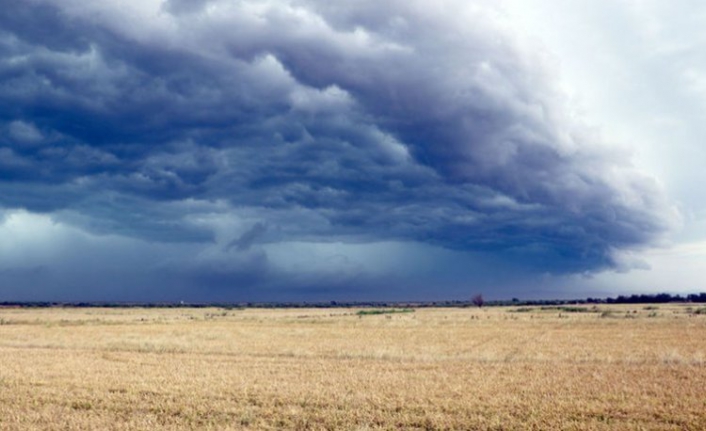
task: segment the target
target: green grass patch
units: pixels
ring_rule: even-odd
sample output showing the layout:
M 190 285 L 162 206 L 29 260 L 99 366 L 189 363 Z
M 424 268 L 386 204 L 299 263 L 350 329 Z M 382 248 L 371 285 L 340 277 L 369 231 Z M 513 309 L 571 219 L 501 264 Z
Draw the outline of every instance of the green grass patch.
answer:
M 359 316 L 377 315 L 390 314 L 407 313 L 411 313 L 415 311 L 415 310 L 411 308 L 396 309 L 379 309 L 363 310 L 359 310 L 356 314 Z
M 596 307 L 590 308 L 585 307 L 569 306 L 545 306 L 540 308 L 543 310 L 547 310 L 563 312 L 570 313 L 583 313 L 596 312 L 600 311 Z
M 531 312 L 535 310 L 533 307 L 519 307 L 521 308 L 507 310 L 509 311 L 508 312 L 518 313 Z

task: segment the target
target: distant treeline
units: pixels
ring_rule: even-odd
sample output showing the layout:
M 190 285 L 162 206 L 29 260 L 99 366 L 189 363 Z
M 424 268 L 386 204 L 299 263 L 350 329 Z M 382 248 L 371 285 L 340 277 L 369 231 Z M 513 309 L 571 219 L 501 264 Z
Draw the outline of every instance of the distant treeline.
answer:
M 611 298 L 606 298 L 606 303 L 626 303 L 630 304 L 635 303 L 658 303 L 681 302 L 706 303 L 706 293 L 702 293 L 696 294 L 689 294 L 683 297 L 679 295 L 671 295 L 667 293 L 663 293 L 648 295 L 643 294 L 639 295 L 623 296 L 619 296 L 615 299 Z
M 706 303 L 706 293 L 702 292 L 697 294 L 690 294 L 683 296 L 678 294 L 674 295 L 668 293 L 648 294 L 634 294 L 629 296 L 621 295 L 614 298 L 610 297 L 606 298 L 592 298 L 568 300 L 559 300 L 555 299 L 541 300 L 522 300 L 515 298 L 509 301 L 505 300 L 495 301 L 487 301 L 484 306 L 530 305 L 556 305 L 579 304 L 634 304 L 657 303 Z
M 356 301 L 298 302 L 238 302 L 228 303 L 220 302 L 208 303 L 168 302 L 148 302 L 142 303 L 124 302 L 74 302 L 10 301 L 0 302 L 0 308 L 16 308 L 79 307 L 132 308 L 174 308 L 185 307 L 194 308 L 217 307 L 227 309 L 262 308 L 339 308 L 362 307 L 388 307 L 411 308 L 434 307 L 467 307 L 474 306 L 474 302 L 470 299 L 466 301 L 456 300 L 449 301 L 393 302 Z M 668 293 L 621 295 L 615 298 L 558 299 L 526 300 L 515 298 L 508 300 L 489 300 L 483 302 L 483 306 L 513 306 L 530 305 L 541 306 L 581 304 L 632 304 L 655 303 L 706 303 L 706 292 L 695 294 L 690 294 L 683 296 L 678 294 L 674 295 Z

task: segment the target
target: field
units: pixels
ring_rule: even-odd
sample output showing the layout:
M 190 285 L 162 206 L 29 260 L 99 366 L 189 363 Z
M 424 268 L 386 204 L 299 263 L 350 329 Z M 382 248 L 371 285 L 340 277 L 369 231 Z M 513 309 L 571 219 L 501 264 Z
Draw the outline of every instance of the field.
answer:
M 0 309 L 0 430 L 302 429 L 371 430 L 379 429 L 564 430 L 706 430 L 706 309 L 698 305 L 668 305 L 610 305 L 567 307 L 513 307 L 364 311 L 353 309 L 227 309 L 209 308 L 138 309 L 86 308 Z

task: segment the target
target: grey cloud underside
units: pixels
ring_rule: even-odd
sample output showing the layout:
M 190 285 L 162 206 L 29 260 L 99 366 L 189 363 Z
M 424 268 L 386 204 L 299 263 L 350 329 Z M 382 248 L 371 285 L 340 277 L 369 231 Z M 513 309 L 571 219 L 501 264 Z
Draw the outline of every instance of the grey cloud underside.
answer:
M 596 136 L 564 114 L 566 107 L 540 57 L 524 50 L 494 19 L 494 8 L 483 3 L 465 12 L 434 10 L 414 2 L 359 2 L 343 7 L 321 2 L 185 2 L 172 0 L 163 4 L 154 32 L 138 30 L 117 16 L 89 14 L 53 1 L 28 2 L 20 13 L 7 7 L 0 14 L 0 204 L 49 213 L 94 231 L 165 241 L 211 241 L 216 235 L 201 219 L 220 213 L 244 214 L 249 226 L 226 240 L 226 250 L 247 251 L 253 244 L 287 241 L 417 241 L 453 249 L 501 253 L 543 271 L 578 272 L 610 268 L 614 250 L 651 244 L 673 224 L 676 215 L 653 180 L 632 170 L 625 158 L 598 145 Z

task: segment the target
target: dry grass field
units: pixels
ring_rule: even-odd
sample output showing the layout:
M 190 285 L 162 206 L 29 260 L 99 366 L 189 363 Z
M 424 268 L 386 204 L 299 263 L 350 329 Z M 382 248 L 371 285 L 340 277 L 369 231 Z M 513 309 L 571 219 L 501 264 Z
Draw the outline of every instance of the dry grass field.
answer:
M 446 430 L 706 430 L 706 315 L 699 306 L 675 305 L 641 305 L 568 308 L 519 307 L 472 309 L 422 309 L 403 313 L 358 315 L 355 309 L 87 309 L 0 309 L 0 430 L 168 430 L 309 429 L 354 430 L 397 429 Z

